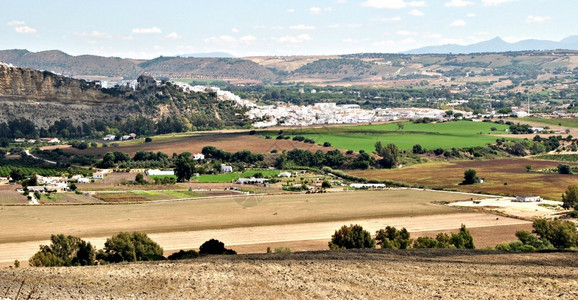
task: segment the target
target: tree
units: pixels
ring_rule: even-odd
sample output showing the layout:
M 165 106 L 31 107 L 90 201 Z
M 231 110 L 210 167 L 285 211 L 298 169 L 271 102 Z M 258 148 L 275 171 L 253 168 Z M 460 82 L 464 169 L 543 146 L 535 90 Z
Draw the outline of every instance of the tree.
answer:
M 214 239 L 210 239 L 202 244 L 199 248 L 199 253 L 201 256 L 210 255 L 234 254 L 236 254 L 235 250 L 225 248 L 225 247 L 224 243 L 218 240 Z
M 175 161 L 175 168 L 174 170 L 177 177 L 177 181 L 181 182 L 190 180 L 191 177 L 194 172 L 194 162 L 190 159 L 191 155 L 188 151 L 183 153 L 179 154 Z
M 563 202 L 563 206 L 565 209 L 569 209 L 578 205 L 578 184 L 574 184 L 576 185 L 572 185 L 568 186 L 567 190 L 562 195 Z
M 473 238 L 471 234 L 464 224 L 462 224 L 458 234 L 456 234 L 452 233 L 448 243 L 452 244 L 455 248 L 462 249 L 475 249 Z
M 392 168 L 397 166 L 399 158 L 399 149 L 395 144 L 391 143 L 382 148 L 382 143 L 378 141 L 375 146 L 377 154 L 383 158 L 379 162 L 383 167 L 388 168 Z
M 571 174 L 573 173 L 570 165 L 566 164 L 559 164 L 557 167 L 559 175 L 560 174 Z
M 420 144 L 417 144 L 413 146 L 412 152 L 415 154 L 423 154 L 425 151 Z
M 355 224 L 354 226 L 353 224 L 349 226 L 344 225 L 332 235 L 331 241 L 328 244 L 329 248 L 333 250 L 342 249 L 365 248 L 375 248 L 375 240 L 371 238 L 371 234 L 367 231 L 362 228 L 362 226 Z
M 474 184 L 478 178 L 476 175 L 478 173 L 473 169 L 469 169 L 464 172 L 464 182 L 463 180 L 462 184 Z
M 144 178 L 143 174 L 141 173 L 137 173 L 135 177 L 135 181 L 133 181 L 137 184 L 139 184 L 144 185 L 148 183 Z
M 145 261 L 160 260 L 164 259 L 163 254 L 163 249 L 155 242 L 148 237 L 145 233 L 133 232 L 132 234 L 127 232 L 122 232 L 106 240 L 104 249 L 100 251 L 97 258 L 113 263 L 124 262 Z
M 398 230 L 394 227 L 388 226 L 384 229 L 377 230 L 375 239 L 378 245 L 380 245 L 382 249 L 407 249 L 411 245 L 411 241 L 409 232 L 404 228 Z
M 331 183 L 330 185 L 329 181 L 325 180 L 322 182 L 322 186 L 321 187 L 325 189 L 327 188 L 331 188 Z
M 533 223 L 533 233 L 536 233 L 540 238 L 549 242 L 556 248 L 560 249 L 576 247 L 578 242 L 578 232 L 575 225 L 572 221 L 564 220 L 556 220 L 536 219 Z
M 29 262 L 31 266 L 43 266 L 47 267 L 56 266 L 74 266 L 95 265 L 95 249 L 90 243 L 80 239 L 80 238 L 68 235 L 59 234 L 59 235 L 51 235 L 51 246 L 41 245 L 40 247 L 40 251 L 30 258 Z
M 21 168 L 12 168 L 10 172 L 10 178 L 15 182 L 17 182 L 25 178 L 25 175 Z

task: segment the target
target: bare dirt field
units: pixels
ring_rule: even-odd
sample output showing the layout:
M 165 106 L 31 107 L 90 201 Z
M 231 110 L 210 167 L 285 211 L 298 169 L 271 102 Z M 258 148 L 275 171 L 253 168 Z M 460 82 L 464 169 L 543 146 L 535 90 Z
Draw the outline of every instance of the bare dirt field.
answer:
M 175 139 L 155 141 L 149 143 L 120 145 L 119 147 L 91 148 L 83 150 L 67 147 L 62 149 L 68 152 L 82 155 L 103 156 L 106 152 L 117 151 L 121 151 L 133 155 L 140 150 L 157 152 L 158 151 L 168 154 L 187 152 L 194 153 L 200 153 L 203 147 L 208 146 L 214 146 L 225 151 L 234 152 L 242 150 L 249 150 L 255 153 L 269 153 L 273 150 L 277 150 L 280 152 L 284 150 L 290 150 L 295 148 L 306 149 L 314 152 L 318 150 L 328 151 L 335 148 L 327 148 L 312 144 L 287 140 L 266 139 L 257 135 L 250 135 L 247 133 L 210 133 L 206 134 L 201 134 L 185 137 L 176 137 Z
M 576 299 L 578 295 L 578 252 L 532 253 L 511 254 L 488 251 L 446 249 L 410 250 L 362 250 L 307 252 L 284 254 L 262 254 L 206 257 L 198 259 L 173 262 L 168 261 L 91 267 L 3 269 L 0 273 L 0 297 L 39 299 L 112 299 L 304 299 L 308 298 L 331 299 L 430 299 L 434 298 L 447 299 Z
M 529 165 L 535 170 L 556 167 L 560 162 L 551 161 L 524 159 L 498 159 L 485 161 L 462 161 L 429 163 L 409 166 L 401 169 L 385 170 L 347 171 L 353 175 L 373 179 L 390 180 L 433 187 L 439 187 L 471 192 L 476 191 L 497 194 L 517 195 L 528 194 L 535 194 L 547 199 L 560 200 L 562 194 L 570 184 L 576 184 L 578 179 L 575 175 L 547 174 L 527 171 L 525 167 Z M 477 176 L 484 179 L 484 184 L 459 185 L 463 180 L 466 169 L 473 169 L 477 170 Z

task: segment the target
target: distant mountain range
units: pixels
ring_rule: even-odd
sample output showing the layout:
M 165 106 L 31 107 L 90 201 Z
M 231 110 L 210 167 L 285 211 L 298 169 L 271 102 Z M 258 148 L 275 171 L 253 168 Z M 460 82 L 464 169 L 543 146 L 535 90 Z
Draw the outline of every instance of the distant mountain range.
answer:
M 489 40 L 469 45 L 465 45 L 449 44 L 437 46 L 429 46 L 411 50 L 404 52 L 406 54 L 459 54 L 482 53 L 493 52 L 491 53 L 516 51 L 539 50 L 555 50 L 559 49 L 570 50 L 578 50 L 578 35 L 574 35 L 561 40 L 562 41 L 555 41 L 528 39 L 513 43 L 508 43 L 499 37 Z
M 201 53 L 183 54 L 177 55 L 178 57 L 191 58 L 234 58 L 235 56 L 229 53 L 223 52 L 209 52 L 205 53 Z

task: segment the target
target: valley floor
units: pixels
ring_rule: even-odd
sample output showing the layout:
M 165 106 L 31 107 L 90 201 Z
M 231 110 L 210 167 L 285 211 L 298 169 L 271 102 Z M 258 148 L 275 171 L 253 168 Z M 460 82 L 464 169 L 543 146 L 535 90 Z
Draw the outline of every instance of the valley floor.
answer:
M 444 249 L 415 249 L 411 250 L 364 250 L 309 252 L 285 254 L 266 254 L 208 257 L 187 261 L 143 263 L 89 267 L 1 269 L 0 274 L 0 297 L 39 299 L 228 299 L 301 299 L 305 298 L 332 299 L 429 299 L 433 298 L 450 299 L 490 299 L 494 298 L 515 299 L 578 299 L 578 252 L 565 252 L 518 254 L 508 254 L 491 251 Z

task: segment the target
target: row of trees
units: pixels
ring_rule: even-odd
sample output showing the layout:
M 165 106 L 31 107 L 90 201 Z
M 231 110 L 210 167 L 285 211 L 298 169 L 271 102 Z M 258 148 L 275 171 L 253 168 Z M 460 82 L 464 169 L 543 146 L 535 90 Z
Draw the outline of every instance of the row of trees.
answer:
M 424 237 L 420 237 L 416 240 L 412 240 L 408 231 L 404 228 L 398 230 L 394 227 L 388 226 L 384 229 L 377 230 L 374 239 L 369 232 L 364 230 L 362 226 L 356 224 L 348 226 L 344 225 L 333 234 L 331 240 L 328 245 L 331 250 L 362 248 L 375 248 L 377 244 L 383 249 L 399 249 L 420 248 L 446 248 L 475 249 L 473 238 L 469 231 L 467 230 L 465 225 L 462 225 L 458 233 L 451 233 L 451 235 L 444 233 L 440 233 L 436 238 Z
M 40 250 L 29 259 L 29 265 L 39 267 L 72 266 L 83 266 L 99 264 L 129 262 L 162 260 L 166 259 L 163 255 L 163 249 L 155 242 L 144 233 L 135 232 L 131 233 L 125 232 L 121 232 L 116 235 L 107 239 L 103 249 L 97 251 L 91 243 L 74 236 L 61 234 L 51 236 L 51 245 L 41 245 Z M 225 248 L 224 243 L 214 239 L 210 239 L 201 245 L 198 252 L 191 250 L 186 251 L 182 250 L 173 254 L 167 258 L 171 260 L 190 258 L 207 255 L 236 254 L 234 250 Z

